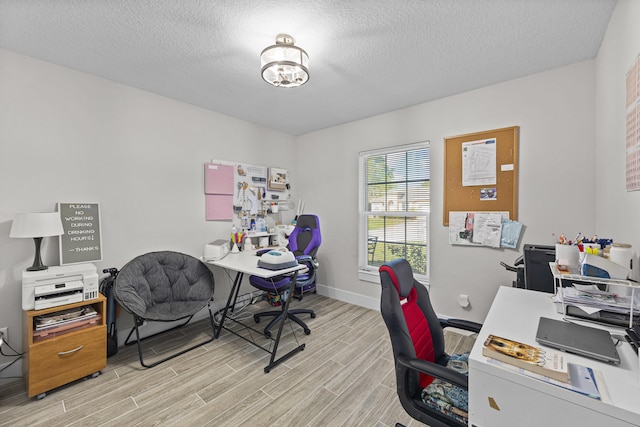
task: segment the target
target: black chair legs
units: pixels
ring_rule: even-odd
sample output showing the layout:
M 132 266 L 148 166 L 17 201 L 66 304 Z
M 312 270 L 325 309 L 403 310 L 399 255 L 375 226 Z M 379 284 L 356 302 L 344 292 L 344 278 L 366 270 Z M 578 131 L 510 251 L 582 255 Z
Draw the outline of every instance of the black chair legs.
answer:
M 211 338 L 208 338 L 201 342 L 182 350 L 169 355 L 162 359 L 150 364 L 144 362 L 142 345 L 142 341 L 159 335 L 175 329 L 181 328 L 187 325 L 194 316 L 189 316 L 185 322 L 167 330 L 142 338 L 140 336 L 139 328 L 143 323 L 143 319 L 135 318 L 135 322 L 134 326 L 129 333 L 124 344 L 127 345 L 137 344 L 139 359 L 142 366 L 146 368 L 150 368 L 195 349 L 214 340 L 215 338 L 215 327 L 213 315 L 210 304 L 208 306 L 210 321 L 212 329 L 212 333 Z M 136 335 L 136 341 L 129 341 L 134 331 Z
M 254 314 L 254 322 L 259 323 L 262 317 L 274 317 L 264 329 L 264 335 L 270 338 L 271 334 L 270 330 L 281 321 L 283 315 L 282 310 L 279 311 L 274 310 L 270 311 L 265 311 Z M 311 318 L 315 318 L 316 316 L 314 311 L 309 309 L 290 309 L 287 314 L 287 318 L 296 323 L 302 327 L 306 335 L 309 335 L 311 331 L 306 324 L 298 317 L 295 315 L 305 314 L 309 314 Z

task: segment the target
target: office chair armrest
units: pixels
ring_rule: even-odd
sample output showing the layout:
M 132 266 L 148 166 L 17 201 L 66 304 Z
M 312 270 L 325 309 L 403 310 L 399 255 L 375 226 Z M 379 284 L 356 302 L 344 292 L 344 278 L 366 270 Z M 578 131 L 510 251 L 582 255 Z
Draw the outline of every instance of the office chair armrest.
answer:
M 419 359 L 411 358 L 400 354 L 397 359 L 397 364 L 401 366 L 404 371 L 408 369 L 418 371 L 443 380 L 458 386 L 464 389 L 468 389 L 468 377 L 465 375 L 444 366 L 434 363 Z
M 317 269 L 319 265 L 316 259 L 308 255 L 301 255 L 296 257 L 296 258 L 299 263 L 303 263 L 308 265 L 309 266 L 314 268 Z
M 458 319 L 444 319 L 438 318 L 439 321 L 443 329 L 447 327 L 453 327 L 473 332 L 478 333 L 483 325 L 476 322 L 466 320 Z

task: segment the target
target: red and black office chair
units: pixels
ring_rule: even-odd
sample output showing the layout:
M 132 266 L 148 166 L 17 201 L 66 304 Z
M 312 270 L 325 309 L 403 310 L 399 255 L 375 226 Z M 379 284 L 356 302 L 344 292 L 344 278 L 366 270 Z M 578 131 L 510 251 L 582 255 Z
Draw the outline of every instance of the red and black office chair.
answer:
M 381 301 L 381 313 L 389 331 L 395 363 L 397 393 L 404 409 L 411 417 L 432 427 L 457 426 L 467 426 L 466 418 L 454 409 L 439 407 L 422 398 L 423 391 L 430 384 L 440 383 L 457 386 L 464 393 L 468 388 L 468 376 L 446 366 L 450 361 L 450 357 L 445 351 L 443 328 L 451 326 L 479 333 L 481 325 L 474 322 L 455 319 L 439 319 L 431 305 L 428 292 L 424 285 L 415 280 L 410 264 L 404 259 L 397 259 L 383 264 L 379 269 L 382 288 Z
M 288 249 L 294 254 L 299 264 L 306 264 L 307 269 L 298 274 L 295 289 L 295 295 L 301 299 L 304 292 L 315 292 L 316 280 L 316 274 L 318 263 L 315 257 L 322 241 L 318 216 L 310 214 L 299 215 L 293 231 L 289 237 Z M 292 276 L 288 275 L 265 279 L 257 276 L 250 276 L 249 280 L 251 285 L 261 290 L 274 295 L 284 295 L 290 287 Z M 266 336 L 270 336 L 270 329 L 282 320 L 283 310 L 272 310 L 254 313 L 254 320 L 258 322 L 264 317 L 274 317 L 265 328 L 264 332 Z M 310 328 L 296 315 L 307 314 L 312 318 L 316 318 L 315 312 L 310 309 L 288 309 L 287 317 L 301 326 L 306 334 L 310 334 Z M 281 304 L 284 309 L 284 298 Z

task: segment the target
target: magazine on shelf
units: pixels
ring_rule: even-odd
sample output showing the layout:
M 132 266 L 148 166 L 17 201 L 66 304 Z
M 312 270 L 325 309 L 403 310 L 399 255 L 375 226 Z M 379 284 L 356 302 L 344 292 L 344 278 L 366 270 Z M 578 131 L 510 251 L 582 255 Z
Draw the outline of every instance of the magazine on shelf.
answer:
M 485 341 L 482 350 L 483 356 L 498 360 L 515 366 L 565 383 L 569 383 L 569 372 L 565 356 L 562 352 L 545 349 L 531 345 L 493 335 L 489 335 Z
M 96 317 L 98 313 L 96 311 L 92 306 L 84 306 L 60 311 L 37 316 L 34 319 L 34 326 L 35 330 L 42 330 L 76 322 Z

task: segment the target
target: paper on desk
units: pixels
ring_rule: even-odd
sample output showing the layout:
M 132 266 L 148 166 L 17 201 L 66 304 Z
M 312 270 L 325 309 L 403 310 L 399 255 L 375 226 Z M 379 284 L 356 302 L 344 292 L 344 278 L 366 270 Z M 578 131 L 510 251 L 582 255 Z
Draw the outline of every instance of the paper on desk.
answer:
M 604 294 L 608 294 L 609 292 L 601 290 L 597 285 L 593 284 L 580 284 L 574 283 L 572 286 L 579 291 L 586 292 L 590 292 Z
M 561 382 L 543 375 L 490 358 L 486 358 L 487 362 L 517 373 L 567 389 L 604 402 L 610 403 L 608 391 L 605 386 L 604 379 L 601 372 L 588 367 L 572 363 L 567 364 L 569 372 L 570 383 Z
M 621 296 L 614 293 L 591 288 L 595 285 L 580 285 L 574 284 L 573 286 L 561 288 L 557 294 L 553 297 L 553 302 L 568 304 L 579 307 L 586 312 L 591 314 L 601 310 L 624 314 L 628 314 L 631 306 L 631 296 Z M 640 298 L 636 293 L 634 305 L 634 315 L 640 312 Z
M 590 368 L 584 366 L 571 363 L 568 363 L 569 372 L 571 385 L 570 389 L 579 393 L 587 395 L 587 396 L 599 399 L 600 397 L 599 389 L 597 385 L 593 370 Z
M 574 306 L 580 309 L 589 315 L 594 314 L 602 310 L 601 308 L 591 307 L 583 305 L 577 304 L 572 304 L 572 306 Z
M 601 371 L 597 370 L 593 370 L 595 380 L 600 396 L 600 400 L 605 403 L 610 404 L 612 403 L 604 377 Z

